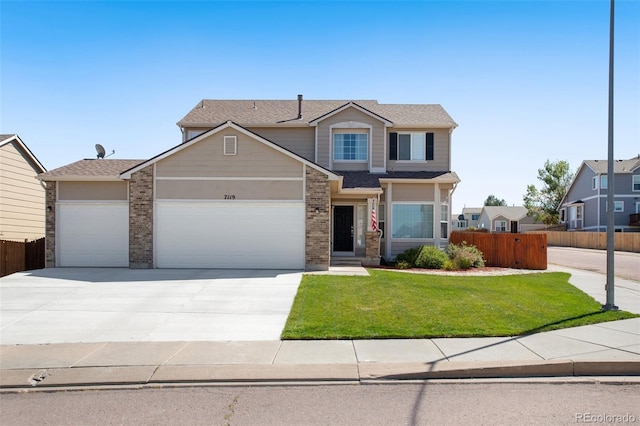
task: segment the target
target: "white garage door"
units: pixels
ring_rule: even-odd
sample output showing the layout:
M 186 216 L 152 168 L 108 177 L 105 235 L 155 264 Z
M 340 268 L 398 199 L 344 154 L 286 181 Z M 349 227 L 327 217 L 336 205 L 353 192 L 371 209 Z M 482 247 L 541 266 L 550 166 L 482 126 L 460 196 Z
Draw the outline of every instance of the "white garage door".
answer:
M 128 203 L 124 203 L 86 204 L 58 204 L 57 209 L 57 241 L 58 265 L 65 267 L 129 267 L 129 224 Z
M 303 203 L 240 203 L 236 201 L 231 203 L 209 202 L 156 202 L 156 262 L 159 268 L 240 268 L 263 269 L 304 269 L 305 235 L 304 227 L 305 217 Z

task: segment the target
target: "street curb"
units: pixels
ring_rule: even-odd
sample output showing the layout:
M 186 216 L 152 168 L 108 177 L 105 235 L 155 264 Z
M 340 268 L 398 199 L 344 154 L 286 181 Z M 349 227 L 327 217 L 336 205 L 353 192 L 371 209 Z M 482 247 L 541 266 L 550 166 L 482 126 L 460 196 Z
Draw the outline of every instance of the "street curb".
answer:
M 269 383 L 288 384 L 304 382 L 329 383 L 372 383 L 379 382 L 442 379 L 487 379 L 540 378 L 608 376 L 640 376 L 640 361 L 599 361 L 545 360 L 539 361 L 506 361 L 415 363 L 282 364 L 169 365 L 161 366 L 79 367 L 65 368 L 0 370 L 0 392 L 23 389 L 54 389 L 64 387 L 95 387 L 176 384 L 216 384 Z

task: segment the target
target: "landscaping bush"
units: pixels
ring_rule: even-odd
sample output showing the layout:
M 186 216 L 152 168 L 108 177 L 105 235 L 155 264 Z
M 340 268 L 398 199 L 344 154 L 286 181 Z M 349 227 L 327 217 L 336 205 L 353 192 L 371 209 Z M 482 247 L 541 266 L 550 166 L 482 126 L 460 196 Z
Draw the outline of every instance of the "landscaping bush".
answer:
M 475 247 L 477 246 L 469 245 L 464 241 L 460 245 L 450 244 L 447 248 L 447 253 L 453 264 L 457 269 L 466 270 L 475 267 L 483 267 L 484 265 L 483 253 Z
M 412 268 L 415 264 L 415 262 L 420 251 L 421 247 L 412 248 L 408 249 L 401 253 L 397 255 L 396 260 L 396 266 L 401 269 L 407 269 Z
M 446 253 L 442 251 L 438 248 L 434 246 L 422 246 L 414 264 L 417 267 L 431 269 L 442 269 L 445 263 L 449 259 Z

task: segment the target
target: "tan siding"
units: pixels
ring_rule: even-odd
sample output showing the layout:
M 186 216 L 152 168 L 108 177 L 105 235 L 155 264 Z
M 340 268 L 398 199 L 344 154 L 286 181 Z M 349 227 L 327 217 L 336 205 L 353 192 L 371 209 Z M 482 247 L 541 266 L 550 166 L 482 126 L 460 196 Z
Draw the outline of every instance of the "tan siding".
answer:
M 0 238 L 15 240 L 34 239 L 43 237 L 45 229 L 44 209 L 45 191 L 42 185 L 35 177 L 38 173 L 33 167 L 31 161 L 18 150 L 14 144 L 10 143 L 0 148 Z
M 224 200 L 225 196 L 233 196 L 237 201 L 256 200 L 303 200 L 303 181 L 284 181 L 262 180 L 258 181 L 208 180 L 195 181 L 191 180 L 157 180 L 156 185 L 156 199 Z
M 281 146 L 310 161 L 315 161 L 315 129 L 311 127 L 306 127 L 302 128 L 248 128 L 253 132 L 258 134 L 264 138 Z
M 387 160 L 387 171 L 450 171 L 450 160 L 449 156 L 450 150 L 450 135 L 448 129 L 396 129 L 390 128 L 388 132 L 396 132 L 400 133 L 407 132 L 419 132 L 421 133 L 434 132 L 434 161 L 403 161 Z
M 302 177 L 302 165 L 299 161 L 244 134 L 233 129 L 228 129 L 210 136 L 156 163 L 156 177 Z M 237 136 L 237 155 L 223 155 L 223 136 Z
M 337 123 L 353 121 L 367 124 L 372 126 L 371 144 L 373 148 L 369 154 L 372 161 L 373 167 L 384 167 L 384 124 L 379 120 L 354 108 L 349 108 L 318 123 L 318 163 L 325 167 L 329 167 L 331 153 L 330 152 L 330 126 Z
M 392 192 L 393 201 L 427 201 L 429 202 L 434 201 L 433 184 L 403 183 L 393 183 Z
M 127 183 L 123 181 L 121 182 L 59 182 L 59 187 L 58 200 L 64 200 L 127 200 Z

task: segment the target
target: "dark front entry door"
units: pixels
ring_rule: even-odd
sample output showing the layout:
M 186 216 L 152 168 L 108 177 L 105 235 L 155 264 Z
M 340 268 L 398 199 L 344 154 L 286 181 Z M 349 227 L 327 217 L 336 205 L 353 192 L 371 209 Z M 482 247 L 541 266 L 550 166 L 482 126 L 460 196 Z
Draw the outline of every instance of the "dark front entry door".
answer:
M 333 221 L 334 225 L 334 245 L 333 250 L 336 252 L 349 252 L 353 251 L 353 238 L 354 234 L 353 219 L 353 206 L 334 206 L 334 213 Z
M 510 225 L 511 229 L 511 233 L 518 233 L 518 222 L 516 221 L 511 221 Z

